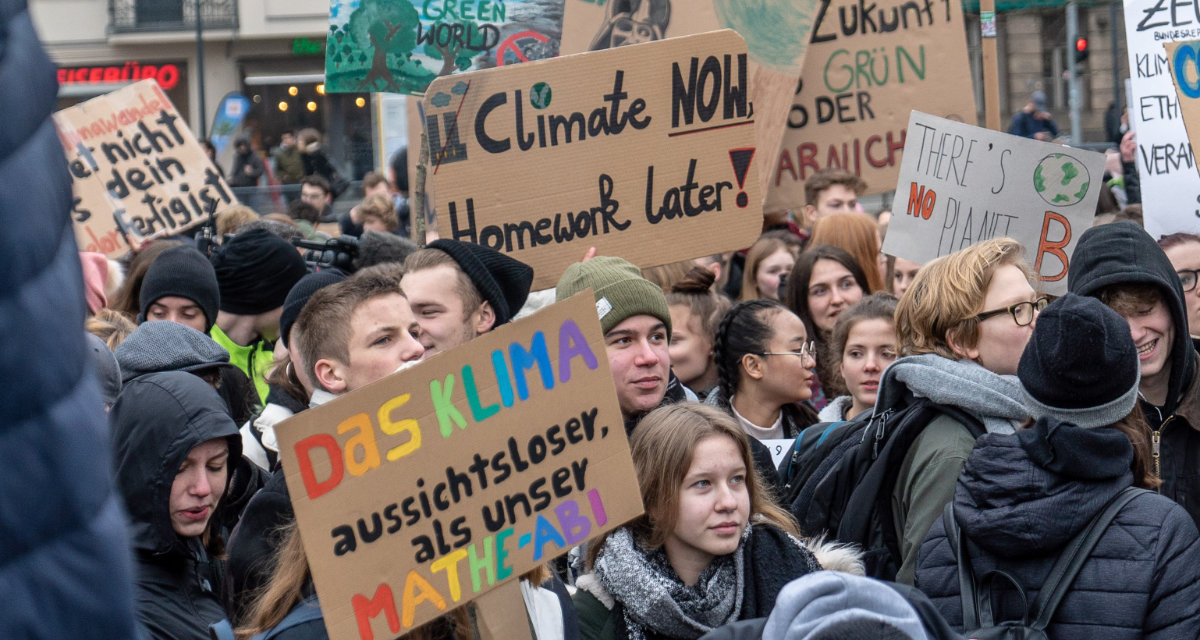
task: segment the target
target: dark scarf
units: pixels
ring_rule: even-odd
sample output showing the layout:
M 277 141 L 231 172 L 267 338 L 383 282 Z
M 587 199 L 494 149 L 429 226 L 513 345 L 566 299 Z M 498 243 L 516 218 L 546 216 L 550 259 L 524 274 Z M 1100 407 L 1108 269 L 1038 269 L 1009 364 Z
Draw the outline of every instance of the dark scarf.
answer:
M 738 548 L 734 553 L 717 558 L 699 577 L 695 585 L 687 587 L 675 573 L 662 549 L 645 550 L 628 528 L 621 528 L 607 539 L 595 565 L 596 577 L 617 603 L 613 610 L 621 637 L 636 640 L 659 637 L 686 639 L 698 638 L 716 627 L 738 620 L 769 615 L 780 590 L 791 580 L 821 568 L 816 560 L 800 541 L 771 525 L 759 523 L 746 528 Z

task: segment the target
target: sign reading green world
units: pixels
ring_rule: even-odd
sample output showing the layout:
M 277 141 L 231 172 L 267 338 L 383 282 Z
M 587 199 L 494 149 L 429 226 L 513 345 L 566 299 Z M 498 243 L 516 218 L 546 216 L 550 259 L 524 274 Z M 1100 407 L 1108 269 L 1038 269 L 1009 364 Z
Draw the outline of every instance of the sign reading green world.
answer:
M 1074 157 L 1060 153 L 1047 155 L 1038 164 L 1033 175 L 1035 190 L 1046 203 L 1056 207 L 1067 207 L 1082 201 L 1088 191 L 1090 184 L 1090 176 L 1086 167 Z

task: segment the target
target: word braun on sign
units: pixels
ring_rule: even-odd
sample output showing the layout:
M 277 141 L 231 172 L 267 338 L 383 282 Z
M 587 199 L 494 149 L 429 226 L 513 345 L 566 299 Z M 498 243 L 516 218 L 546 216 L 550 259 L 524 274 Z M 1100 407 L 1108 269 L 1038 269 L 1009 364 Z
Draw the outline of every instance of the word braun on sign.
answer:
M 362 640 L 396 637 L 473 599 L 586 541 L 642 514 L 640 492 L 610 374 L 599 324 L 590 290 L 482 336 L 464 346 L 303 413 L 281 424 L 277 430 L 283 468 L 331 640 Z
M 79 249 L 116 257 L 158 235 L 178 233 L 203 222 L 211 211 L 236 202 L 231 191 L 155 80 L 145 80 L 55 113 L 54 119 L 72 178 L 74 196 L 71 211 Z
M 1048 294 L 1066 294 L 1069 260 L 1080 232 L 1091 225 L 1102 182 L 1104 155 L 1028 139 L 947 120 L 912 111 L 891 221 L 882 251 L 921 264 L 995 237 L 1011 237 L 1023 245 Z
M 747 47 L 735 31 L 722 31 L 442 78 L 429 85 L 425 115 L 441 236 L 493 247 L 531 265 L 535 271 L 534 289 L 553 286 L 562 270 L 594 245 L 601 254 L 622 256 L 643 268 L 749 246 L 761 228 L 761 205 L 754 140 L 755 110 L 748 98 Z

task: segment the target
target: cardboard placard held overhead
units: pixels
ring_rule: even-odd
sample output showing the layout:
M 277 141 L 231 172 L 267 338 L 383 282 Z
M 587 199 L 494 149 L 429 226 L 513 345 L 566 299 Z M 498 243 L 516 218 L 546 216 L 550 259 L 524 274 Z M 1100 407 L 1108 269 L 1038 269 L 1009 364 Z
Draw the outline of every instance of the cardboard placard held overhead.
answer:
M 1026 247 L 1026 260 L 1041 277 L 1044 291 L 1056 295 L 1066 294 L 1069 260 L 1080 234 L 1091 226 L 1102 181 L 1104 157 L 1097 153 L 1024 138 L 947 120 L 914 111 L 909 120 L 906 148 L 883 252 L 922 264 L 991 238 L 1010 236 Z
M 1197 146 L 1191 138 L 1200 139 L 1200 40 L 1192 40 L 1166 43 L 1165 48 L 1178 103 L 1188 136 L 1190 153 L 1194 159 Z M 1187 230 L 1194 232 L 1200 225 L 1193 217 Z M 1200 218 L 1200 212 L 1195 215 Z
M 419 94 L 436 78 L 464 71 L 490 68 L 557 56 L 561 34 L 563 0 L 332 0 L 330 12 L 330 25 L 326 49 L 326 92 L 389 92 Z
M 601 254 L 621 256 L 643 268 L 750 246 L 761 230 L 761 200 L 754 137 L 755 113 L 748 98 L 749 79 L 746 46 L 735 31 L 723 31 L 589 53 L 440 79 L 431 85 L 424 101 L 440 236 L 490 246 L 534 266 L 534 290 L 553 286 L 565 268 L 593 245 Z
M 1144 226 L 1153 237 L 1181 231 L 1197 232 L 1200 213 L 1200 176 L 1185 127 L 1164 44 L 1197 36 L 1195 12 L 1178 10 L 1179 6 L 1152 0 L 1125 0 L 1124 7 L 1130 75 L 1131 99 L 1128 108 L 1130 124 L 1136 132 L 1136 164 L 1140 181 Z
M 908 0 L 878 0 L 868 15 L 856 19 L 861 4 L 854 0 L 820 0 L 803 70 L 788 117 L 781 151 L 774 166 L 770 167 L 765 212 L 801 211 L 805 203 L 804 183 L 817 169 L 841 168 L 860 176 L 866 182 L 868 195 L 891 190 L 897 182 L 909 113 L 913 109 L 969 124 L 977 123 L 961 3 L 922 4 L 915 10 Z
M 818 0 L 647 0 L 640 2 L 625 0 L 565 0 L 562 51 L 564 55 L 605 49 L 650 41 L 704 33 L 722 29 L 734 29 L 745 39 L 749 51 L 750 99 L 754 106 L 756 141 L 760 162 L 769 167 L 780 152 L 789 108 L 797 82 L 803 68 Z M 765 168 L 758 176 L 764 198 L 770 174 Z
M 468 344 L 293 417 L 277 427 L 282 465 L 331 640 L 395 637 L 464 604 L 575 546 L 642 514 L 642 502 L 590 290 L 474 339 Z
M 237 202 L 232 192 L 155 80 L 145 80 L 55 113 L 54 119 L 72 178 L 73 192 L 72 218 L 79 250 L 103 253 L 115 258 L 159 235 L 178 233 L 206 221 L 209 212 Z

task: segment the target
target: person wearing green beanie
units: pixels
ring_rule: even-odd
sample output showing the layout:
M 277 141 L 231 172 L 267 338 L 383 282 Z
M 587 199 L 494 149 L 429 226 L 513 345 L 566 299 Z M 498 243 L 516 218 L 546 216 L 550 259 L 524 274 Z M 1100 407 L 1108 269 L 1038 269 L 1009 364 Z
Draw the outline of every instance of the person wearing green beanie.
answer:
M 592 289 L 605 340 L 607 356 L 627 430 L 631 431 L 641 416 L 660 405 L 672 388 L 678 397 L 670 400 L 683 400 L 686 392 L 683 387 L 670 373 L 668 346 L 671 329 L 671 318 L 665 296 L 660 288 L 642 277 L 638 267 L 619 257 L 602 256 L 570 265 L 564 272 L 557 284 L 555 301 L 562 301 L 588 288 Z

